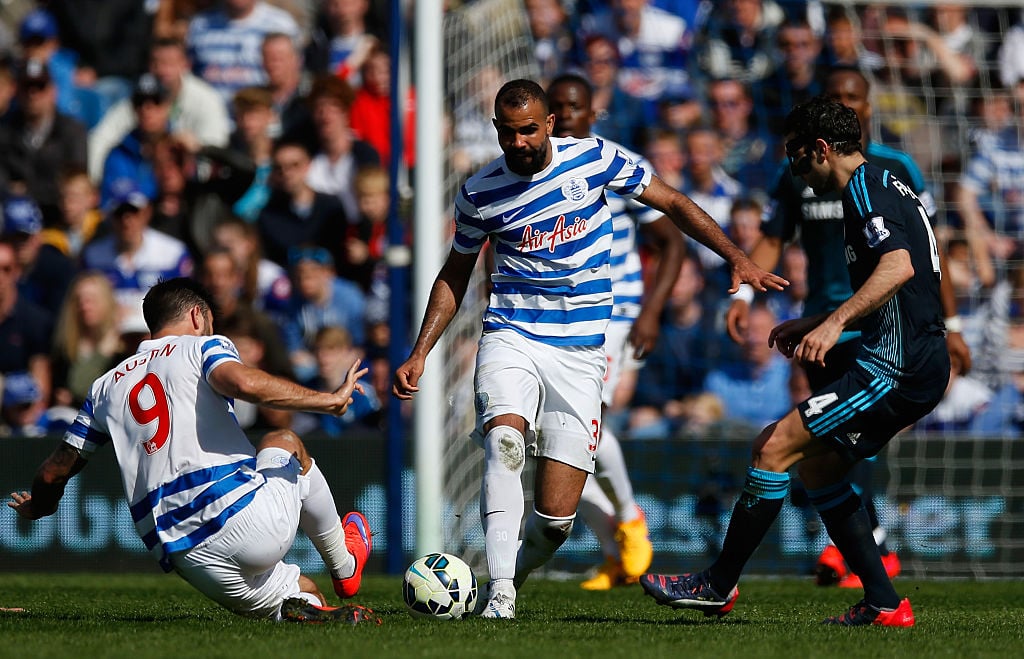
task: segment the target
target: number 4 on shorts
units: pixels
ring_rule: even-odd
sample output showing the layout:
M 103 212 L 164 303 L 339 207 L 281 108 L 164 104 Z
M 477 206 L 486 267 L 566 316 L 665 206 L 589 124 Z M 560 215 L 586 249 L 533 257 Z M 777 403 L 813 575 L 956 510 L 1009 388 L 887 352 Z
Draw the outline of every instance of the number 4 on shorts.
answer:
M 815 415 L 821 414 L 827 406 L 838 400 L 838 395 L 834 392 L 813 397 L 807 400 L 807 409 L 803 412 L 807 418 Z

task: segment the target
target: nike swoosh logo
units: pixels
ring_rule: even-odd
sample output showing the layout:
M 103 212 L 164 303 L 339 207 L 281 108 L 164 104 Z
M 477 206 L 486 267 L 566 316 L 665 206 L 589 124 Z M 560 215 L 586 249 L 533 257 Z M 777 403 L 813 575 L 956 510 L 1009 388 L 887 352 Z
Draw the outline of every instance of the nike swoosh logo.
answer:
M 517 209 L 515 212 L 507 214 L 502 215 L 502 222 L 509 222 L 513 220 L 525 210 L 525 206 Z
M 494 514 L 507 512 L 503 510 L 494 510 L 496 511 L 491 511 L 484 514 L 484 517 L 488 517 Z

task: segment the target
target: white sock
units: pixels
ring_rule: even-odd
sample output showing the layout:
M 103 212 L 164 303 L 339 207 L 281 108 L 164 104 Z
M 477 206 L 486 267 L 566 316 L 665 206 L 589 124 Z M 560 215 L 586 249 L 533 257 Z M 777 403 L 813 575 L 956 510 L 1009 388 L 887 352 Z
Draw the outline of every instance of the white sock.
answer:
M 596 469 L 595 476 L 602 489 L 614 507 L 617 520 L 620 524 L 631 521 L 639 516 L 633 490 L 619 440 L 609 428 L 605 427 L 602 432 L 596 456 Z
M 309 491 L 302 504 L 299 526 L 310 539 L 320 555 L 333 578 L 346 578 L 355 573 L 355 559 L 346 548 L 343 527 L 329 485 L 314 460 L 311 467 L 303 477 L 309 479 Z
M 519 533 L 524 510 L 524 495 L 520 478 L 525 462 L 525 443 L 522 433 L 508 426 L 496 426 L 484 437 L 485 463 L 480 502 L 482 523 L 485 535 L 485 549 L 489 574 L 492 583 L 502 580 L 510 580 L 514 577 Z
M 584 523 L 591 529 L 598 541 L 603 556 L 614 559 L 619 559 L 619 549 L 614 537 L 615 528 L 617 522 L 613 505 L 598 483 L 594 475 L 589 475 L 586 481 L 577 510 Z

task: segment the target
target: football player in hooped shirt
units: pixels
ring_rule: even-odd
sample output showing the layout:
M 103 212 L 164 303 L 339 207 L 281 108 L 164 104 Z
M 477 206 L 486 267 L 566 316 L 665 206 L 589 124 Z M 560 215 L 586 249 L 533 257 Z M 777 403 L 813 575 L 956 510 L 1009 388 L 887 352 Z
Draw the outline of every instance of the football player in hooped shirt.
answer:
M 852 464 L 877 454 L 896 433 L 925 415 L 942 399 L 949 376 L 950 362 L 945 340 L 939 289 L 940 272 L 939 255 L 926 210 L 910 187 L 888 170 L 869 163 L 862 152 L 860 123 L 854 110 L 824 96 L 796 106 L 786 119 L 786 151 L 794 175 L 802 177 L 815 194 L 842 189 L 846 263 L 854 294 L 832 311 L 787 321 L 772 330 L 768 341 L 787 356 L 820 367 L 845 330 L 860 329 L 862 338 L 857 358 L 839 379 L 818 388 L 785 417 L 765 428 L 755 441 L 743 491 L 733 511 L 721 554 L 704 572 L 674 576 L 644 574 L 640 585 L 661 605 L 702 610 L 707 615 L 724 615 L 734 607 L 740 572 L 777 517 L 789 487 L 789 468 L 798 463 L 799 475 L 830 536 L 864 586 L 864 598 L 847 611 L 823 622 L 837 625 L 910 627 L 916 622 L 909 600 L 898 596 L 887 574 L 864 506 L 846 478 Z
M 282 559 L 291 546 L 298 526 L 308 535 L 329 569 L 336 593 L 343 598 L 355 596 L 372 543 L 366 518 L 354 511 L 339 517 L 328 483 L 297 435 L 286 429 L 266 434 L 255 450 L 233 415 L 234 398 L 278 408 L 344 415 L 359 377 L 367 371 L 354 362 L 340 388 L 333 392 L 317 392 L 242 364 L 230 339 L 213 334 L 212 298 L 192 279 L 177 278 L 158 283 L 144 296 L 143 313 L 153 338 L 140 344 L 138 351 L 95 381 L 72 427 L 37 473 L 30 492 L 14 492 L 8 505 L 28 520 L 54 514 L 69 479 L 84 468 L 92 454 L 104 445 L 113 445 L 136 531 L 166 572 L 173 570 L 202 593 L 238 615 L 295 621 L 356 623 L 374 619 L 370 610 L 356 605 L 328 607 L 316 584 Z
M 490 618 L 515 618 L 516 592 L 531 570 L 545 563 L 568 537 L 586 478 L 592 472 L 600 430 L 602 381 L 606 363 L 603 345 L 613 305 L 609 260 L 613 232 L 604 190 L 611 190 L 660 210 L 680 228 L 720 254 L 732 266 L 732 290 L 745 281 L 758 290 L 781 289 L 786 281 L 753 265 L 704 211 L 613 146 L 600 139 L 552 138 L 554 118 L 549 112 L 544 89 L 530 80 L 511 80 L 496 95 L 494 124 L 503 156 L 489 163 L 465 183 L 456 201 L 456 232 L 450 254 L 434 283 L 418 337 L 408 360 L 395 373 L 393 392 L 404 401 L 413 397 L 427 356 L 459 308 L 481 247 L 490 239 L 496 266 L 477 357 L 475 385 L 478 429 L 486 455 L 480 504 L 490 582 L 489 597 L 481 614 Z M 521 548 L 516 552 L 524 504 L 520 477 L 527 455 L 536 456 L 535 508 L 526 522 Z
M 607 365 L 603 394 L 603 411 L 611 405 L 617 384 L 633 358 L 641 358 L 654 347 L 659 335 L 661 314 L 682 266 L 685 244 L 683 237 L 670 220 L 656 210 L 613 193 L 606 196 L 612 217 L 613 238 L 610 258 L 614 307 L 605 342 Z M 605 560 L 594 576 L 580 584 L 586 590 L 602 590 L 635 582 L 651 565 L 653 551 L 643 510 L 637 504 L 619 441 L 608 427 L 603 426 L 596 457 L 596 472 L 588 478 L 582 494 L 578 512 L 597 537 Z M 591 106 L 592 88 L 587 80 L 575 74 L 565 74 L 555 78 L 548 87 L 548 103 L 555 118 L 554 135 L 562 137 L 589 138 L 596 116 Z M 657 251 L 659 257 L 652 288 L 645 291 L 640 257 L 637 248 L 638 229 Z M 616 145 L 621 152 L 653 171 L 653 167 L 640 157 Z

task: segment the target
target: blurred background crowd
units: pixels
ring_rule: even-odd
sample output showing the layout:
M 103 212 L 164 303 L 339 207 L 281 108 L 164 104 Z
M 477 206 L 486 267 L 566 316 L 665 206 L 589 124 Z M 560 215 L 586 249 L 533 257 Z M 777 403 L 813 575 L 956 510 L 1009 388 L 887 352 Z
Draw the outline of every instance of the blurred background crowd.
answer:
M 252 430 L 285 427 L 337 435 L 348 427 L 380 428 L 389 401 L 387 223 L 391 211 L 391 79 L 396 69 L 387 45 L 388 3 L 375 0 L 6 0 L 0 4 L 0 372 L 4 378 L 0 435 L 40 435 L 57 431 L 71 420 L 92 382 L 146 338 L 140 299 L 160 277 L 193 276 L 208 285 L 220 307 L 217 329 L 235 342 L 244 361 L 318 388 L 335 388 L 357 355 L 370 365 L 364 394 L 342 420 L 237 406 L 239 422 Z M 525 0 L 521 9 L 542 83 L 565 71 L 581 72 L 594 86 L 595 132 L 646 156 L 664 181 L 693 197 L 744 250 L 756 244 L 783 158 L 779 126 L 793 104 L 822 92 L 826 71 L 835 66 L 857 67 L 871 80 L 872 139 L 910 152 L 939 204 L 936 231 L 945 248 L 975 366 L 952 379 L 947 399 L 919 425 L 924 430 L 1019 435 L 1024 428 L 1024 67 L 1024 26 L 1019 9 L 936 3 L 841 3 L 787 0 Z M 799 243 L 787 246 L 780 267 L 791 288 L 755 301 L 743 344 L 732 343 L 724 331 L 728 276 L 716 255 L 692 245 L 665 313 L 659 346 L 619 386 L 611 420 L 625 436 L 655 440 L 726 423 L 762 426 L 809 393 L 800 370 L 766 346 L 773 325 L 799 315 L 808 289 L 804 253 Z M 491 123 L 493 95 L 506 78 L 498 68 L 483 66 L 473 73 L 473 95 L 445 109 L 450 166 L 464 177 L 500 153 Z M 410 91 L 401 166 L 416 166 Z M 642 246 L 647 271 L 653 272 L 658 254 Z

